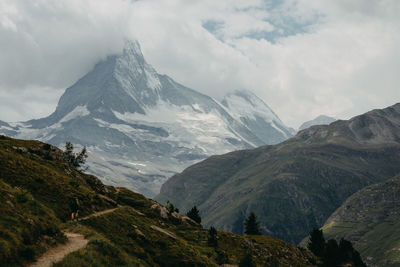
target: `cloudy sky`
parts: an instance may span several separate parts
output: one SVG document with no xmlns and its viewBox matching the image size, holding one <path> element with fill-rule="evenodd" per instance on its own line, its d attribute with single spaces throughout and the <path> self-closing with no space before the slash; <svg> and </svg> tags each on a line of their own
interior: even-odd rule
<svg viewBox="0 0 400 267">
<path fill-rule="evenodd" d="M 0 121 L 21 121 L 48 115 L 55 109 L 58 99 L 65 89 L 90 70 L 96 62 L 122 49 L 124 38 L 138 39 L 147 60 L 161 73 L 167 74 L 182 84 L 219 99 L 228 91 L 245 88 L 263 98 L 288 126 L 297 127 L 304 121 L 323 114 L 345 119 L 375 108 L 382 108 L 400 101 L 400 0 L 204 0 L 200 1 L 180 0 L 141 0 L 137 1 L 115 0 L 0 0 Z"/>
</svg>

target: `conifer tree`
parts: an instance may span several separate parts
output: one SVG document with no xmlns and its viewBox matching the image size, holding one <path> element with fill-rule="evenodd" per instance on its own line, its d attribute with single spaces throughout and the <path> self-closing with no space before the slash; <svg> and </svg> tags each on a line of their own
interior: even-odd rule
<svg viewBox="0 0 400 267">
<path fill-rule="evenodd" d="M 306 247 L 315 255 L 321 257 L 323 256 L 325 249 L 325 241 L 322 230 L 320 230 L 316 228 L 315 228 L 310 232 L 309 241 Z"/>
<path fill-rule="evenodd" d="M 359 267 L 366 267 L 365 263 L 362 260 L 358 251 L 354 249 L 354 248 L 351 242 L 342 238 L 338 244 L 335 239 L 331 239 L 326 242 L 325 241 L 322 230 L 314 229 L 310 234 L 309 241 L 307 245 L 308 249 L 316 256 L 320 257 L 323 263 L 321 266 L 328 267 L 344 266 L 348 264 L 352 266 Z"/>
<path fill-rule="evenodd" d="M 339 247 L 336 240 L 334 239 L 329 239 L 326 244 L 325 246 L 325 250 L 323 258 L 323 266 L 329 267 L 333 267 L 340 266 L 341 261 L 340 260 L 340 256 Z"/>
<path fill-rule="evenodd" d="M 190 218 L 196 222 L 200 224 L 201 222 L 201 218 L 199 214 L 199 211 L 195 205 L 193 208 L 188 211 L 186 215 Z"/>
<path fill-rule="evenodd" d="M 217 247 L 218 245 L 217 234 L 217 230 L 212 226 L 211 226 L 208 232 L 209 232 L 208 243 L 209 246 Z"/>
<path fill-rule="evenodd" d="M 245 221 L 245 234 L 252 235 L 261 235 L 261 232 L 259 227 L 259 223 L 257 220 L 256 216 L 252 211 Z"/>
<path fill-rule="evenodd" d="M 170 213 L 176 212 L 179 213 L 179 209 L 174 206 L 168 199 L 167 201 L 167 205 L 165 206 L 169 214 Z"/>
<path fill-rule="evenodd" d="M 70 142 L 66 142 L 65 147 L 64 155 L 65 155 L 67 161 L 76 168 L 78 168 L 82 167 L 85 163 L 88 156 L 86 147 L 83 148 L 80 153 L 75 153 L 73 152 L 74 148 L 73 144 Z"/>
<path fill-rule="evenodd" d="M 80 152 L 77 154 L 76 155 L 74 163 L 74 166 L 78 168 L 84 165 L 88 156 L 86 147 L 84 147 L 81 152 Z"/>
<path fill-rule="evenodd" d="M 72 143 L 70 142 L 66 142 L 65 146 L 65 150 L 64 154 L 68 162 L 72 164 L 74 162 L 75 156 L 73 152 L 73 150 L 74 148 Z"/>
<path fill-rule="evenodd" d="M 359 253 L 357 250 L 355 250 L 351 242 L 342 238 L 341 239 L 339 243 L 339 249 L 340 253 L 339 258 L 342 263 L 350 261 L 357 267 L 366 267 L 365 263 L 363 262 Z"/>
</svg>

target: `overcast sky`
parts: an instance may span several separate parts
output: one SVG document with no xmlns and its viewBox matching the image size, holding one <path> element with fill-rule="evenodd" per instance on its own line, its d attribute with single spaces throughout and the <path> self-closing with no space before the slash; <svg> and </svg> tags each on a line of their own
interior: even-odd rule
<svg viewBox="0 0 400 267">
<path fill-rule="evenodd" d="M 124 38 L 138 39 L 146 59 L 160 73 L 167 74 L 180 83 L 219 99 L 227 92 L 244 88 L 252 91 L 264 100 L 280 117 L 285 124 L 297 128 L 302 122 L 323 114 L 345 119 L 375 108 L 382 108 L 400 101 L 400 0 L 390 0 L 203 0 L 199 1 L 181 0 L 144 0 L 136 1 L 114 0 L 0 0 L 0 121 L 19 121 L 47 116 L 55 109 L 57 102 L 63 91 L 91 69 L 95 63 L 108 55 L 121 51 Z"/>
</svg>

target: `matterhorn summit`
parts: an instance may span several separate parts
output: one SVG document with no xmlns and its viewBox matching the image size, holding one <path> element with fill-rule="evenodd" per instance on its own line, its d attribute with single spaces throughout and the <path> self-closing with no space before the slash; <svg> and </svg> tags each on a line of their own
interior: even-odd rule
<svg viewBox="0 0 400 267">
<path fill-rule="evenodd" d="M 230 151 L 277 143 L 291 137 L 290 131 L 261 99 L 246 91 L 238 91 L 225 97 L 222 104 L 210 97 L 179 84 L 166 75 L 159 74 L 144 58 L 137 41 L 126 41 L 123 51 L 120 55 L 112 55 L 97 63 L 92 70 L 67 89 L 60 99 L 55 112 L 46 118 L 20 123 L 0 123 L 0 132 L 9 136 L 25 139 L 36 139 L 47 142 L 62 148 L 66 141 L 88 148 L 89 154 L 87 171 L 99 177 L 107 184 L 124 186 L 151 197 L 157 194 L 162 184 L 167 178 L 189 166 L 211 155 L 225 153 Z M 251 110 L 243 106 L 252 106 Z"/>
</svg>

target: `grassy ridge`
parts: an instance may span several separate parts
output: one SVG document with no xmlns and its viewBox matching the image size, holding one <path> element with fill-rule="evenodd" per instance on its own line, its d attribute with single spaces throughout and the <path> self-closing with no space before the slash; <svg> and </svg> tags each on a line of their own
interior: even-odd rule
<svg viewBox="0 0 400 267">
<path fill-rule="evenodd" d="M 327 238 L 334 238 L 343 237 L 353 242 L 365 261 L 372 266 L 398 266 L 400 261 L 400 175 L 379 184 L 370 186 L 356 193 L 347 199 L 340 208 L 333 213 L 322 228 Z"/>
<path fill-rule="evenodd" d="M 114 255 L 114 259 L 118 259 L 118 266 L 129 266 L 134 263 L 143 266 L 218 266 L 222 264 L 238 264 L 247 253 L 251 253 L 255 262 L 260 266 L 265 266 L 269 264 L 275 264 L 279 266 L 312 266 L 316 261 L 309 252 L 274 238 L 265 236 L 241 236 L 226 232 L 218 231 L 218 248 L 208 246 L 208 230 L 195 225 L 174 221 L 167 219 L 153 218 L 147 214 L 139 215 L 129 207 L 123 207 L 112 213 L 99 217 L 94 217 L 82 223 L 81 229 L 75 229 L 75 231 L 81 231 L 87 235 L 93 245 L 88 247 L 81 251 L 72 254 L 56 266 L 68 266 L 81 262 L 78 266 L 85 266 L 85 262 L 90 262 L 100 242 L 106 251 L 105 255 Z M 153 228 L 156 224 L 166 233 Z M 106 261 L 108 257 L 103 257 L 102 261 Z"/>
<path fill-rule="evenodd" d="M 316 260 L 309 252 L 277 239 L 265 236 L 241 236 L 218 231 L 218 247 L 210 247 L 207 242 L 208 231 L 184 216 L 174 213 L 168 213 L 164 207 L 152 200 L 126 189 L 104 186 L 96 177 L 82 173 L 73 168 L 65 161 L 62 151 L 49 145 L 36 141 L 23 141 L 0 136 L 0 265 L 11 266 L 22 266 L 40 256 L 46 249 L 66 240 L 62 232 L 66 230 L 83 234 L 91 241 L 85 248 L 70 254 L 55 266 L 217 266 L 222 263 L 238 264 L 245 254 L 250 253 L 259 267 L 268 264 L 284 266 L 312 266 Z M 89 218 L 78 223 L 69 221 L 70 211 L 68 203 L 71 197 L 78 197 L 81 204 L 81 217 L 98 211 L 118 207 L 115 211 L 101 216 Z"/>
<path fill-rule="evenodd" d="M 1 213 L 0 220 L 0 262 L 7 263 L 12 266 L 31 260 L 42 253 L 47 247 L 66 240 L 60 230 L 60 223 L 70 217 L 69 197 L 78 197 L 83 203 L 81 208 L 84 215 L 111 205 L 98 197 L 98 192 L 103 186 L 95 177 L 84 175 L 72 168 L 64 161 L 61 151 L 49 145 L 34 141 L 17 140 L 0 136 L 0 189 L 1 193 L 0 200 L 0 209 Z"/>
<path fill-rule="evenodd" d="M 8 262 L 11 265 L 17 265 L 21 264 L 25 261 L 33 260 L 37 255 L 42 254 L 46 247 L 55 243 L 64 241 L 65 239 L 59 228 L 60 221 L 55 215 L 53 211 L 40 203 L 26 190 L 12 187 L 0 180 L 0 263 L 4 263 Z"/>
</svg>

